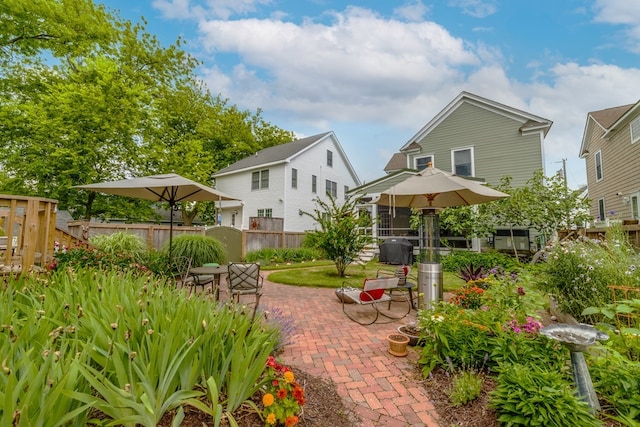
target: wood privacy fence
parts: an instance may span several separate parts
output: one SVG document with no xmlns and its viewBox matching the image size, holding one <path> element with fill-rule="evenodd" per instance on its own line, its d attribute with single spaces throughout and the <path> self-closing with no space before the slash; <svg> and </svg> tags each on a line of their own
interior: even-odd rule
<svg viewBox="0 0 640 427">
<path fill-rule="evenodd" d="M 182 234 L 201 234 L 213 237 L 220 241 L 225 246 L 230 261 L 241 261 L 249 251 L 254 251 L 266 248 L 296 248 L 300 247 L 305 234 L 301 232 L 291 232 L 260 230 L 239 230 L 233 227 L 217 226 L 208 228 L 179 226 L 173 226 L 173 238 Z M 110 234 L 121 231 L 138 235 L 146 242 L 149 249 L 159 250 L 165 242 L 169 240 L 170 227 L 168 225 L 148 224 L 100 223 L 75 221 L 67 223 L 71 235 L 80 236 L 84 234 L 85 240 L 97 235 Z"/>
</svg>

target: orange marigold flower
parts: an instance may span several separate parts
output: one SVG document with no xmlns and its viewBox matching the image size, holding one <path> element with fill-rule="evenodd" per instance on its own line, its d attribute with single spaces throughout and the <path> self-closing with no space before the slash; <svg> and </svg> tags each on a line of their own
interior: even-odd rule
<svg viewBox="0 0 640 427">
<path fill-rule="evenodd" d="M 267 407 L 271 406 L 274 402 L 275 399 L 274 398 L 273 394 L 269 393 L 267 393 L 263 396 L 262 401 L 264 406 Z"/>
<path fill-rule="evenodd" d="M 285 421 L 285 426 L 287 427 L 291 427 L 297 425 L 298 421 L 298 417 L 296 416 L 288 416 Z"/>
<path fill-rule="evenodd" d="M 286 371 L 284 374 L 284 378 L 287 383 L 290 383 L 294 381 L 294 373 L 291 371 Z"/>
<path fill-rule="evenodd" d="M 296 399 L 302 398 L 304 394 L 304 389 L 298 386 L 296 386 L 293 391 L 293 394 Z"/>
<path fill-rule="evenodd" d="M 283 388 L 282 388 L 277 391 L 277 397 L 281 399 L 282 399 L 286 398 L 287 394 L 287 390 Z"/>
<path fill-rule="evenodd" d="M 266 418 L 266 423 L 272 425 L 276 423 L 277 419 L 276 420 L 276 416 L 274 413 L 270 413 Z"/>
</svg>

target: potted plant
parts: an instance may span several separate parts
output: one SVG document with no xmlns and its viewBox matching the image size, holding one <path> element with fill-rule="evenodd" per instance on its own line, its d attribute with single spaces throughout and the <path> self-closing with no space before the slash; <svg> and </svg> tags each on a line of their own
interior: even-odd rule
<svg viewBox="0 0 640 427">
<path fill-rule="evenodd" d="M 415 346 L 420 344 L 420 336 L 422 331 L 420 326 L 416 322 L 412 322 L 407 324 L 399 326 L 397 329 L 399 333 L 403 334 L 409 337 L 409 346 Z"/>
<path fill-rule="evenodd" d="M 395 332 L 397 333 L 388 334 L 387 339 L 389 343 L 389 353 L 393 355 L 398 357 L 402 357 L 407 355 L 407 346 L 409 343 L 409 337 L 403 334 Z"/>
</svg>

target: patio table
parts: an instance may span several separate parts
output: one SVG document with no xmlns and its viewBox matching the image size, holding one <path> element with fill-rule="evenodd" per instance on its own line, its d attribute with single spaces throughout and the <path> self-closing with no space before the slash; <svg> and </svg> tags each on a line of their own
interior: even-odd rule
<svg viewBox="0 0 640 427">
<path fill-rule="evenodd" d="M 222 274 L 228 273 L 228 267 L 225 265 L 218 266 L 210 266 L 194 267 L 189 270 L 189 274 L 193 276 L 214 276 L 213 287 L 213 291 L 215 300 L 218 301 L 219 300 L 220 280 Z"/>
</svg>

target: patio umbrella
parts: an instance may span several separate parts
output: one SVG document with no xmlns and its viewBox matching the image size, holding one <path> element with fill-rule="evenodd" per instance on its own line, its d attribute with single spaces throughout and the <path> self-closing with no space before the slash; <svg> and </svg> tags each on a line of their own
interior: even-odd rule
<svg viewBox="0 0 640 427">
<path fill-rule="evenodd" d="M 425 169 L 384 191 L 374 203 L 392 207 L 406 207 L 422 209 L 424 230 L 419 230 L 426 235 L 420 237 L 420 251 L 424 262 L 425 255 L 429 262 L 437 264 L 437 252 L 439 245 L 439 233 L 437 209 L 460 206 L 480 204 L 503 198 L 510 195 L 485 186 L 479 182 L 457 176 L 451 173 L 434 168 L 430 163 Z M 426 238 L 427 242 L 427 252 L 423 254 L 423 242 Z"/>
<path fill-rule="evenodd" d="M 480 182 L 457 176 L 451 173 L 429 166 L 416 174 L 391 187 L 381 194 L 375 203 L 394 207 L 429 208 L 441 208 L 479 204 L 488 202 L 509 196 L 509 195 L 486 186 Z"/>
<path fill-rule="evenodd" d="M 75 186 L 73 188 L 82 189 L 128 197 L 170 203 L 170 221 L 169 259 L 171 259 L 173 228 L 173 208 L 177 202 L 188 201 L 215 201 L 240 200 L 234 197 L 207 186 L 191 180 L 174 173 L 170 173 L 129 179 Z"/>
</svg>

